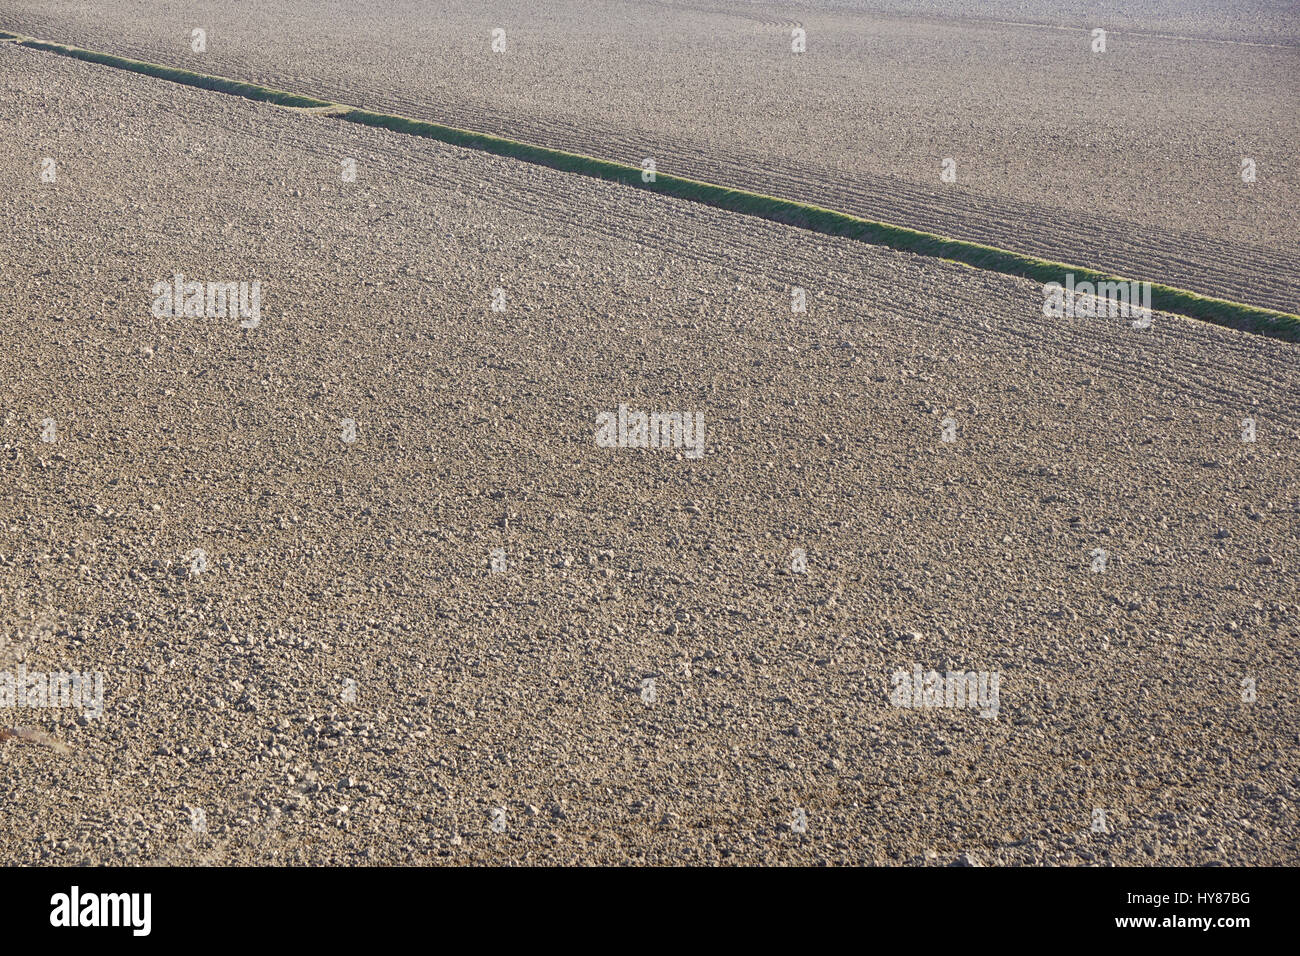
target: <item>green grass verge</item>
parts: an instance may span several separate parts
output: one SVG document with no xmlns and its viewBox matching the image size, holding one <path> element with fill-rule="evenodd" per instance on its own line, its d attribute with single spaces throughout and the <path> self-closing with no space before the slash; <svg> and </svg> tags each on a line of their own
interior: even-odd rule
<svg viewBox="0 0 1300 956">
<path fill-rule="evenodd" d="M 341 112 L 329 114 L 333 118 L 505 156 L 562 171 L 585 175 L 833 236 L 839 236 L 1041 282 L 1063 282 L 1070 272 L 1077 282 L 1127 282 L 1129 278 L 1025 255 L 996 247 L 931 234 L 786 199 L 725 187 L 659 172 L 654 183 L 643 183 L 640 168 L 421 120 L 359 109 L 252 84 L 0 32 L 0 38 L 17 38 L 21 45 L 179 83 L 288 107 L 338 107 Z M 1207 296 L 1152 281 L 1150 306 L 1154 309 L 1288 341 L 1300 342 L 1300 316 Z"/>
<path fill-rule="evenodd" d="M 334 105 L 325 101 L 247 83 L 102 53 L 28 38 L 20 38 L 20 46 L 51 52 L 89 62 L 101 64 L 194 87 L 222 92 L 254 100 L 295 107 L 317 107 Z"/>
</svg>

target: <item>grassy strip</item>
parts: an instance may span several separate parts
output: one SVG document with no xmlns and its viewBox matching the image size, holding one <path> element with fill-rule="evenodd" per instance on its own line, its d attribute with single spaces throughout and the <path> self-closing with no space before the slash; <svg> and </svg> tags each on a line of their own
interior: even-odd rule
<svg viewBox="0 0 1300 956">
<path fill-rule="evenodd" d="M 320 107 L 334 105 L 325 101 L 238 81 L 150 63 L 29 38 L 19 38 L 21 46 L 51 52 L 89 62 L 101 64 L 194 87 L 222 92 L 254 100 L 295 107 Z"/>
<path fill-rule="evenodd" d="M 916 254 L 937 257 L 1008 275 L 1064 284 L 1067 273 L 1073 273 L 1076 282 L 1120 282 L 1129 280 L 1099 271 L 1041 259 L 982 244 L 947 238 L 785 199 L 720 186 L 657 172 L 654 183 L 643 183 L 640 168 L 423 121 L 357 109 L 339 114 L 341 119 L 510 157 L 560 170 L 608 180 L 829 235 L 841 236 Z M 1300 341 L 1300 316 L 1210 297 L 1156 283 L 1151 284 L 1151 308 L 1291 341 Z"/>
<path fill-rule="evenodd" d="M 641 181 L 641 168 L 434 123 L 349 107 L 251 84 L 18 36 L 21 45 L 184 84 L 284 106 L 306 108 L 336 107 L 341 112 L 329 114 L 342 120 L 514 158 L 553 169 L 585 175 L 826 234 L 845 237 L 915 254 L 936 257 L 1043 283 L 1064 281 L 1070 272 L 1077 282 L 1124 282 L 1130 280 L 1099 271 L 1041 259 L 982 244 L 939 236 L 806 204 L 661 173 L 652 184 Z M 1300 316 L 1211 297 L 1157 283 L 1151 283 L 1151 308 L 1289 341 L 1300 342 Z"/>
</svg>

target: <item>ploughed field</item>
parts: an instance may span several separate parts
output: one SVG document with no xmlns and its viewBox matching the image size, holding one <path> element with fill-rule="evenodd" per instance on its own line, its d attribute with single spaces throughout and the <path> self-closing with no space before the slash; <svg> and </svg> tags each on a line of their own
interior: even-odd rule
<svg viewBox="0 0 1300 956">
<path fill-rule="evenodd" d="M 0 44 L 0 188 L 3 236 L 0 373 L 0 671 L 101 673 L 103 710 L 0 708 L 5 726 L 25 733 L 0 743 L 0 859 L 6 863 L 299 862 L 1293 863 L 1297 861 L 1297 393 L 1295 346 L 1158 313 L 1145 331 L 1120 318 L 1044 318 L 1040 286 L 407 137 Z M 178 273 L 188 283 L 259 282 L 257 318 L 177 312 L 159 303 Z M 689 415 L 701 449 L 605 447 L 641 411 Z M 897 696 L 915 670 L 988 674 L 980 709 Z"/>
<path fill-rule="evenodd" d="M 437 6 L 406 0 L 358 8 L 315 0 L 207 6 L 201 15 L 155 0 L 130 5 L 80 0 L 14 0 L 0 19 L 2 29 L 634 164 L 654 158 L 657 170 L 812 203 L 871 218 L 1289 312 L 1300 312 L 1300 243 L 1294 223 L 1300 187 L 1294 156 L 1300 136 L 1300 16 L 1285 3 L 1143 0 L 1122 7 L 1086 2 L 1061 15 L 1052 3 L 811 2 L 795 6 L 708 0 L 690 2 L 459 0 Z M 206 29 L 206 52 L 191 50 L 191 30 Z M 1108 30 L 1105 53 L 1092 52 L 1094 28 Z M 792 30 L 805 31 L 806 53 L 792 54 Z M 504 52 L 492 51 L 492 30 L 504 30 Z M 1244 159 L 1255 163 L 1255 182 L 1242 182 Z M 940 178 L 948 158 L 956 181 Z"/>
</svg>

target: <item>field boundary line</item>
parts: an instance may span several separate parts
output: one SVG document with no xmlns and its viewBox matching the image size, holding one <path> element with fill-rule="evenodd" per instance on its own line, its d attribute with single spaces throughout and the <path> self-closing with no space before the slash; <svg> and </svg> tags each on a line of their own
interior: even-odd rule
<svg viewBox="0 0 1300 956">
<path fill-rule="evenodd" d="M 21 46 L 187 85 L 295 109 L 303 115 L 318 115 L 486 152 L 566 172 L 580 174 L 832 236 L 848 238 L 909 253 L 943 259 L 1010 276 L 1064 284 L 1069 273 L 1076 282 L 1111 283 L 1142 281 L 964 240 L 950 238 L 792 200 L 723 186 L 656 171 L 652 182 L 643 181 L 642 168 L 437 123 L 335 103 L 254 84 L 27 37 L 0 31 L 0 40 L 14 40 Z M 1290 342 L 1300 342 L 1300 315 L 1207 296 L 1152 281 L 1150 308 Z"/>
</svg>

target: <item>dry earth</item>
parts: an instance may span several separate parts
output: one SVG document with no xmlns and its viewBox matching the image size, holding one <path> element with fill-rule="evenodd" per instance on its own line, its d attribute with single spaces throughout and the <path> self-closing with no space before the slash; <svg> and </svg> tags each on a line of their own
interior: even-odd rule
<svg viewBox="0 0 1300 956">
<path fill-rule="evenodd" d="M 187 7 L 151 0 L 130 5 L 88 0 L 11 0 L 1 28 L 636 164 L 653 157 L 659 170 L 815 203 L 865 216 L 1291 312 L 1300 312 L 1299 173 L 1294 159 L 1300 136 L 1300 16 L 1294 3 L 1146 0 L 1122 4 L 1084 3 L 1013 2 L 756 4 L 721 0 L 651 3 L 626 0 L 457 0 L 439 5 L 403 0 L 364 7 L 313 0 Z M 1090 30 L 1109 29 L 1106 53 L 1091 53 Z M 807 53 L 791 54 L 791 29 L 807 31 Z M 191 29 L 207 30 L 207 52 L 191 51 Z M 491 30 L 506 30 L 506 52 L 491 52 Z M 1242 158 L 1256 162 L 1256 182 L 1242 182 Z M 956 182 L 941 181 L 943 159 L 955 160 Z"/>
<path fill-rule="evenodd" d="M 0 601 L 4 669 L 103 671 L 104 715 L 17 710 L 4 719 L 66 741 L 68 755 L 21 738 L 0 743 L 0 857 L 5 863 L 365 862 L 1251 864 L 1300 861 L 1297 682 L 1300 377 L 1296 347 L 1158 313 L 1145 333 L 1118 319 L 1044 319 L 1039 286 L 395 135 L 0 44 L 0 191 L 4 230 L 0 370 Z M 914 665 L 999 672 L 998 714 L 891 707 L 891 673 Z M 229 318 L 154 318 L 151 285 L 178 272 L 203 280 L 260 280 L 264 306 L 256 329 Z M 703 413 L 705 454 L 596 447 L 595 415 L 618 405 Z M 808 289 L 808 313 L 791 314 L 791 286 Z M 41 157 L 58 157 L 56 182 L 41 182 Z M 357 160 L 356 182 L 340 181 L 341 158 Z M 506 289 L 506 313 L 489 309 L 494 288 Z M 806 550 L 807 573 L 792 573 L 793 549 Z"/>
</svg>

